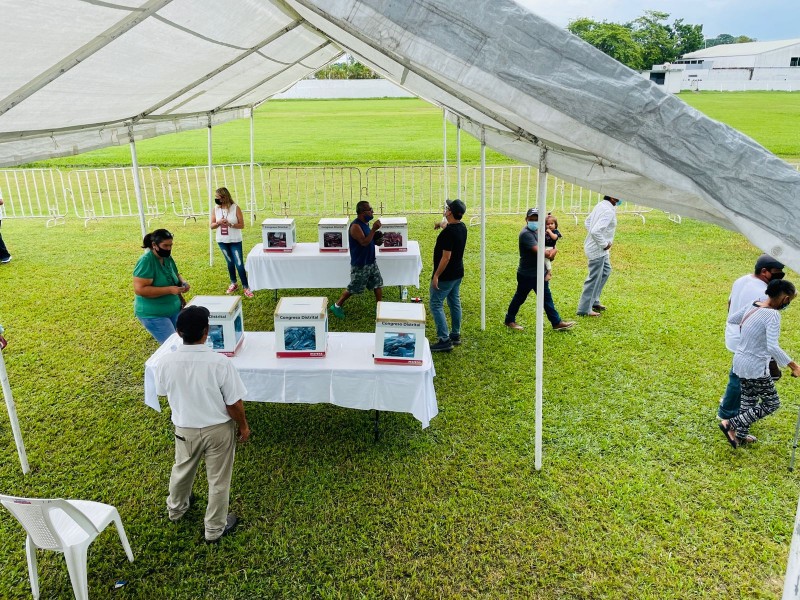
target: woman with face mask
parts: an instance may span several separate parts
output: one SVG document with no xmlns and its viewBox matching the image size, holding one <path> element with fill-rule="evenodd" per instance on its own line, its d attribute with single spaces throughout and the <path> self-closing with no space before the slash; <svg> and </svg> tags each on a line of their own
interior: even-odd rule
<svg viewBox="0 0 800 600">
<path fill-rule="evenodd" d="M 786 308 L 797 295 L 795 287 L 792 283 L 783 279 L 774 279 L 767 284 L 766 293 L 767 299 L 743 307 L 728 318 L 728 323 L 740 326 L 740 339 L 734 356 L 733 371 L 741 380 L 741 408 L 739 414 L 733 418 L 720 420 L 719 426 L 730 444 L 735 448 L 743 442 L 755 442 L 756 438 L 748 434 L 750 425 L 779 409 L 780 402 L 769 367 L 770 360 L 774 359 L 781 368 L 788 366 L 793 377 L 800 377 L 800 367 L 781 348 L 778 343 L 781 323 L 780 311 Z"/>
<path fill-rule="evenodd" d="M 190 289 L 189 284 L 179 275 L 177 267 L 171 256 L 173 244 L 173 235 L 165 229 L 158 229 L 144 236 L 142 247 L 147 250 L 138 260 L 133 273 L 133 285 L 135 294 L 134 309 L 135 315 L 149 333 L 162 345 L 175 331 L 175 325 L 179 312 L 185 303 L 182 294 Z"/>
<path fill-rule="evenodd" d="M 242 245 L 243 240 L 242 233 L 245 223 L 240 207 L 233 202 L 231 195 L 226 187 L 221 187 L 215 191 L 215 207 L 211 217 L 210 228 L 216 231 L 216 241 L 226 261 L 230 282 L 225 293 L 230 294 L 239 289 L 236 277 L 237 271 L 243 287 L 243 293 L 247 298 L 252 298 L 254 294 L 250 290 L 244 264 Z"/>
</svg>

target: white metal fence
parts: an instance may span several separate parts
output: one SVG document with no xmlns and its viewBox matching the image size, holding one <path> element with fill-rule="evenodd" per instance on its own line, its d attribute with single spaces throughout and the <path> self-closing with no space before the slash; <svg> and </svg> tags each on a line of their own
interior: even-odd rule
<svg viewBox="0 0 800 600">
<path fill-rule="evenodd" d="M 63 222 L 67 214 L 68 208 L 67 195 L 62 172 L 57 169 L 46 168 L 42 169 L 0 169 L 0 193 L 4 199 L 4 203 L 2 211 L 3 217 L 8 219 L 19 218 L 45 218 L 47 227 Z"/>
<path fill-rule="evenodd" d="M 355 212 L 355 205 L 362 197 L 362 181 L 361 170 L 356 167 L 274 167 L 269 170 L 268 183 L 270 204 L 267 211 L 274 215 L 318 216 L 328 214 L 351 214 Z"/>
</svg>

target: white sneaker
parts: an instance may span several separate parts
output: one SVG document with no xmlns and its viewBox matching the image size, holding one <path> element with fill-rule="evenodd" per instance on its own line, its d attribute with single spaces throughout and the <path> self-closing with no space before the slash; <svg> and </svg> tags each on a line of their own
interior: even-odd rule
<svg viewBox="0 0 800 600">
<path fill-rule="evenodd" d="M 6 264 L 8 263 L 12 260 L 12 256 L 10 254 L 8 257 L 0 260 L 1 265 L 2 264 Z"/>
</svg>

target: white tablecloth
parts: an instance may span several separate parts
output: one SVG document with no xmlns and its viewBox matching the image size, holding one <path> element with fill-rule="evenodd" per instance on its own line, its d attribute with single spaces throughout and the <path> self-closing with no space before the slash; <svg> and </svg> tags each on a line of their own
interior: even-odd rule
<svg viewBox="0 0 800 600">
<path fill-rule="evenodd" d="M 427 339 L 421 366 L 373 364 L 374 333 L 329 333 L 326 358 L 276 358 L 273 332 L 246 332 L 243 345 L 235 357 L 230 357 L 248 389 L 245 401 L 288 403 L 328 403 L 347 408 L 411 413 L 425 428 L 439 412 L 433 382 L 435 371 Z M 173 350 L 183 342 L 175 333 L 145 363 L 145 404 L 160 411 L 160 406 L 155 390 L 154 367 L 160 357 Z"/>
<path fill-rule="evenodd" d="M 297 289 L 344 288 L 350 283 L 350 252 L 320 252 L 318 243 L 298 243 L 291 252 L 263 252 L 262 244 L 257 244 L 248 254 L 245 265 L 248 275 L 248 281 L 252 290 L 273 289 Z M 419 287 L 419 278 L 422 268 L 419 244 L 413 240 L 408 242 L 407 252 L 376 252 L 378 264 L 385 286 L 410 286 Z"/>
</svg>

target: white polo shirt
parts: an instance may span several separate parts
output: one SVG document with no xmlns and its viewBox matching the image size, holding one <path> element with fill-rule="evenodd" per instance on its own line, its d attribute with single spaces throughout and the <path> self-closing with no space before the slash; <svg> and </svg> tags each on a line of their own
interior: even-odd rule
<svg viewBox="0 0 800 600">
<path fill-rule="evenodd" d="M 595 207 L 587 217 L 584 224 L 587 231 L 587 235 L 584 242 L 584 250 L 586 255 L 589 260 L 594 260 L 610 253 L 606 248 L 613 241 L 617 224 L 616 209 L 615 205 L 603 198 Z"/>
<path fill-rule="evenodd" d="M 172 421 L 175 426 L 189 428 L 202 428 L 220 424 L 231 420 L 225 406 L 234 404 L 244 397 L 247 391 L 236 369 L 228 358 L 215 352 L 204 345 L 184 345 L 178 347 L 176 351 L 168 354 L 159 360 L 155 367 L 156 391 L 158 395 L 166 396 L 172 412 Z"/>
</svg>

